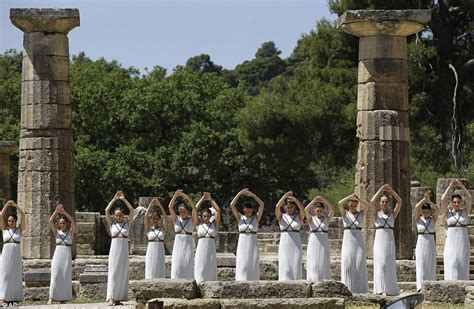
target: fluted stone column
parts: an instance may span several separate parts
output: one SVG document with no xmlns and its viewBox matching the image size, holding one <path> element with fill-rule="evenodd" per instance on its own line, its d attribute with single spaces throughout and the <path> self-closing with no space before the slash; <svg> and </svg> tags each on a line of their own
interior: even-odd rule
<svg viewBox="0 0 474 309">
<path fill-rule="evenodd" d="M 24 32 L 22 82 L 20 148 L 18 187 L 18 203 L 26 212 L 26 229 L 24 230 L 22 245 L 24 258 L 51 258 L 54 248 L 54 238 L 47 223 L 51 213 L 58 203 L 62 203 L 70 214 L 75 215 L 73 153 L 73 134 L 71 126 L 70 88 L 68 71 L 69 65 L 69 57 L 68 32 L 79 25 L 79 11 L 75 9 L 14 9 L 10 9 L 10 18 L 12 23 Z"/>
<path fill-rule="evenodd" d="M 356 192 L 363 199 L 370 200 L 377 190 L 385 183 L 390 183 L 403 199 L 403 206 L 395 225 L 396 250 L 397 258 L 412 258 L 412 237 L 410 195 L 410 143 L 407 77 L 407 46 L 406 37 L 421 30 L 430 19 L 431 14 L 429 10 L 359 10 L 345 12 L 338 21 L 338 26 L 349 33 L 360 37 L 359 45 L 357 138 L 359 138 L 359 146 L 355 180 Z M 366 223 L 366 241 L 368 257 L 372 256 L 374 231 L 373 214 L 368 213 Z"/>
<path fill-rule="evenodd" d="M 13 141 L 0 141 L 0 200 L 1 208 L 7 200 L 11 199 L 10 180 L 10 170 L 11 162 L 10 158 L 11 154 L 17 149 L 17 144 Z"/>
</svg>

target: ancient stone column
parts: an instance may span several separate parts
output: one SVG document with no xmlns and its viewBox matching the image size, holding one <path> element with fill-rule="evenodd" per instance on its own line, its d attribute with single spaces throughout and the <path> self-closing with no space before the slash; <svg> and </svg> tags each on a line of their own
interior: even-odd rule
<svg viewBox="0 0 474 309">
<path fill-rule="evenodd" d="M 403 206 L 395 225 L 396 251 L 398 259 L 412 257 L 412 239 L 410 195 L 410 143 L 407 77 L 407 44 L 406 37 L 421 30 L 430 19 L 431 14 L 429 10 L 359 10 L 345 12 L 338 21 L 338 26 L 349 33 L 360 37 L 359 45 L 357 138 L 359 138 L 359 146 L 355 180 L 356 192 L 360 197 L 369 201 L 378 189 L 385 183 L 390 183 L 403 199 Z M 368 257 L 372 256 L 374 232 L 373 213 L 368 213 L 366 223 L 366 241 Z"/>
<path fill-rule="evenodd" d="M 68 70 L 69 66 L 69 57 L 68 32 L 79 25 L 79 11 L 75 9 L 18 9 L 14 8 L 10 10 L 10 21 L 24 32 L 22 82 L 20 148 L 18 187 L 18 204 L 26 211 L 26 226 L 22 242 L 23 258 L 51 258 L 54 248 L 54 238 L 47 223 L 50 215 L 58 203 L 62 203 L 70 214 L 74 216 L 75 211 L 73 155 L 73 137 L 71 123 L 70 91 Z"/>
<path fill-rule="evenodd" d="M 0 141 L 0 200 L 1 208 L 7 200 L 11 199 L 10 182 L 10 167 L 11 163 L 10 156 L 12 152 L 16 151 L 17 147 L 16 142 L 12 141 Z"/>
</svg>

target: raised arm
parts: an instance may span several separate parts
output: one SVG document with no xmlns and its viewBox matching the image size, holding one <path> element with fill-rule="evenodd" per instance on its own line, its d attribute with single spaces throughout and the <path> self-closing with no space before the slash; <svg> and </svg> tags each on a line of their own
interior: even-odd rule
<svg viewBox="0 0 474 309">
<path fill-rule="evenodd" d="M 249 197 L 253 198 L 257 203 L 259 205 L 256 216 L 257 221 L 258 223 L 261 219 L 263 215 L 264 209 L 264 203 L 257 195 L 250 191 L 247 192 L 247 193 Z"/>
<path fill-rule="evenodd" d="M 70 231 L 72 236 L 74 236 L 76 232 L 76 223 L 73 217 L 68 213 L 66 211 L 63 206 L 64 205 L 59 205 L 61 206 L 60 213 L 64 215 L 70 222 L 71 224 Z"/>
<path fill-rule="evenodd" d="M 106 221 L 109 226 L 109 229 L 112 225 L 112 220 L 110 212 L 111 212 L 112 207 L 114 204 L 118 199 L 118 192 L 119 192 L 118 190 L 111 201 L 110 201 L 105 210 L 105 217 Z"/>
<path fill-rule="evenodd" d="M 131 228 L 133 224 L 134 209 L 133 207 L 125 197 L 122 191 L 119 191 L 119 199 L 122 200 L 127 207 L 129 211 L 128 222 L 129 228 Z"/>
<path fill-rule="evenodd" d="M 452 191 L 456 184 L 457 180 L 453 180 L 449 185 L 443 194 L 441 198 L 441 206 L 443 211 L 443 215 L 447 215 L 447 212 L 448 206 L 450 203 L 449 198 Z"/>
<path fill-rule="evenodd" d="M 150 219 L 152 212 L 153 207 L 155 207 L 155 202 L 156 198 L 153 198 L 150 202 L 147 209 L 145 213 L 144 220 L 144 227 L 145 233 L 149 233 L 148 232 L 150 228 Z"/>
<path fill-rule="evenodd" d="M 207 198 L 209 194 L 208 192 L 204 192 L 203 196 L 202 196 L 196 204 L 196 209 L 199 210 L 203 203 L 207 200 L 208 200 Z"/>
<path fill-rule="evenodd" d="M 339 212 L 341 217 L 344 217 L 345 213 L 345 206 L 348 202 L 348 200 L 352 198 L 355 195 L 353 194 L 350 195 L 345 197 L 338 202 L 338 206 Z"/>
<path fill-rule="evenodd" d="M 467 214 L 469 214 L 471 213 L 472 205 L 472 196 L 471 194 L 466 188 L 462 182 L 458 180 L 457 183 L 458 185 L 465 194 L 466 198 L 466 204 L 465 209 Z"/>
<path fill-rule="evenodd" d="M 390 192 L 396 201 L 396 204 L 394 210 L 394 217 L 395 219 L 398 215 L 401 209 L 402 205 L 402 200 L 396 191 L 391 187 L 390 188 Z"/>
<path fill-rule="evenodd" d="M 237 202 L 244 192 L 248 191 L 247 187 L 236 194 L 234 198 L 232 200 L 230 204 L 231 209 L 238 223 L 242 215 L 241 214 L 238 210 L 237 207 Z"/>
<path fill-rule="evenodd" d="M 206 200 L 208 200 L 209 193 L 205 192 L 198 202 L 196 203 L 195 207 L 192 208 L 192 220 L 195 227 L 199 226 L 200 220 L 199 221 L 198 211 L 202 205 Z"/>
<path fill-rule="evenodd" d="M 281 208 L 285 203 L 285 202 L 288 197 L 293 195 L 293 193 L 292 191 L 288 191 L 282 196 L 276 205 L 275 210 L 276 219 L 281 220 L 282 215 Z"/>
<path fill-rule="evenodd" d="M 185 201 L 189 204 L 192 210 L 192 219 L 194 226 L 195 227 L 197 227 L 199 225 L 199 221 L 198 212 L 196 208 L 195 204 L 191 198 L 183 192 L 181 192 L 181 195 Z"/>
<path fill-rule="evenodd" d="M 375 219 L 377 217 L 377 213 L 376 204 L 378 200 L 379 200 L 383 193 L 384 192 L 385 192 L 388 190 L 389 186 L 388 184 L 384 184 L 376 193 L 372 198 L 370 202 L 370 206 L 372 213 Z"/>
<path fill-rule="evenodd" d="M 170 213 L 171 216 L 174 223 L 176 223 L 177 217 L 176 210 L 175 212 L 174 205 L 178 197 L 182 192 L 181 188 L 180 190 L 179 188 L 174 194 L 170 201 L 168 206 Z"/>
<path fill-rule="evenodd" d="M 220 225 L 221 221 L 221 210 L 216 201 L 210 197 L 211 198 L 210 201 L 213 208 L 214 208 L 216 212 L 215 217 L 215 223 L 216 229 L 218 229 Z"/>
<path fill-rule="evenodd" d="M 51 230 L 55 235 L 57 229 L 54 223 L 54 220 L 56 217 L 60 212 L 60 207 L 63 205 L 59 204 L 55 209 L 50 218 L 48 222 Z"/>
<path fill-rule="evenodd" d="M 431 205 L 433 212 L 433 220 L 436 224 L 439 217 L 439 208 L 436 204 L 431 201 L 431 190 L 428 190 L 424 193 L 424 197 L 425 201 Z"/>
<path fill-rule="evenodd" d="M 309 202 L 305 208 L 305 215 L 308 222 L 311 222 L 313 215 L 312 216 L 312 211 L 314 208 L 314 204 L 318 202 L 320 197 L 319 196 L 315 196 L 312 201 Z"/>
<path fill-rule="evenodd" d="M 13 203 L 14 207 L 16 208 L 19 215 L 18 214 L 18 218 L 17 227 L 21 230 L 19 231 L 23 231 L 25 222 L 25 215 L 23 211 L 17 204 Z"/>
<path fill-rule="evenodd" d="M 323 204 L 327 206 L 329 213 L 328 211 L 327 218 L 328 222 L 331 221 L 334 215 L 334 208 L 332 204 L 325 198 L 321 196 L 320 195 L 320 200 Z"/>
<path fill-rule="evenodd" d="M 290 198 L 295 203 L 299 209 L 300 220 L 302 224 L 303 223 L 305 216 L 305 207 L 303 205 L 296 197 L 292 196 L 288 198 Z"/>
<path fill-rule="evenodd" d="M 164 208 L 161 203 L 159 199 L 156 199 L 157 202 L 156 202 L 158 206 L 162 213 L 162 220 L 163 230 L 166 231 L 168 230 L 168 224 L 167 215 Z"/>
<path fill-rule="evenodd" d="M 9 206 L 10 207 L 15 203 L 11 200 L 10 200 L 8 201 L 7 201 L 2 210 L 0 214 L 0 228 L 2 229 L 6 228 L 6 217 Z"/>
<path fill-rule="evenodd" d="M 425 200 L 427 199 L 423 198 L 416 204 L 414 208 L 413 217 L 416 223 L 418 221 L 421 215 L 421 209 L 422 205 L 427 201 Z"/>
</svg>

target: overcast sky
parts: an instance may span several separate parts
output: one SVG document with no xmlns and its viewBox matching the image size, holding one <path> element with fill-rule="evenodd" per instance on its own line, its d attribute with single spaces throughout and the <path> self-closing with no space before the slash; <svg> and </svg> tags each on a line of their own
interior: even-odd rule
<svg viewBox="0 0 474 309">
<path fill-rule="evenodd" d="M 132 65 L 141 69 L 158 65 L 170 69 L 179 64 L 183 65 L 188 58 L 203 53 L 209 54 L 214 62 L 230 69 L 247 59 L 252 59 L 260 44 L 271 39 L 282 52 L 282 57 L 287 57 L 293 50 L 299 37 L 314 28 L 317 20 L 324 18 L 335 21 L 336 16 L 330 14 L 325 0 L 162 0 L 0 0 L 0 53 L 10 48 L 22 49 L 22 32 L 11 24 L 8 11 L 12 7 L 57 7 L 80 8 L 81 26 L 69 32 L 70 52 L 73 55 L 83 50 L 92 59 L 103 57 L 109 60 L 115 59 L 127 67 Z"/>
</svg>

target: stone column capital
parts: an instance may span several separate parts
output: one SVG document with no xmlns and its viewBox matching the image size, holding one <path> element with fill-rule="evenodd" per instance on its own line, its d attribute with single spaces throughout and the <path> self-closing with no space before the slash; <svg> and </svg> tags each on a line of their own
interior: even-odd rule
<svg viewBox="0 0 474 309">
<path fill-rule="evenodd" d="M 13 25 L 14 25 L 25 33 L 37 32 L 60 33 L 66 34 L 74 28 L 80 25 L 79 10 L 77 9 L 64 9 L 42 8 L 12 8 L 10 11 L 10 18 Z"/>
<path fill-rule="evenodd" d="M 349 10 L 339 17 L 337 23 L 337 27 L 342 28 L 344 31 L 356 36 L 362 37 L 373 36 L 407 36 L 416 33 L 423 29 L 424 25 L 430 21 L 431 17 L 431 10 Z"/>
<path fill-rule="evenodd" d="M 14 141 L 0 141 L 0 154 L 9 154 L 17 150 L 17 143 Z"/>
</svg>

